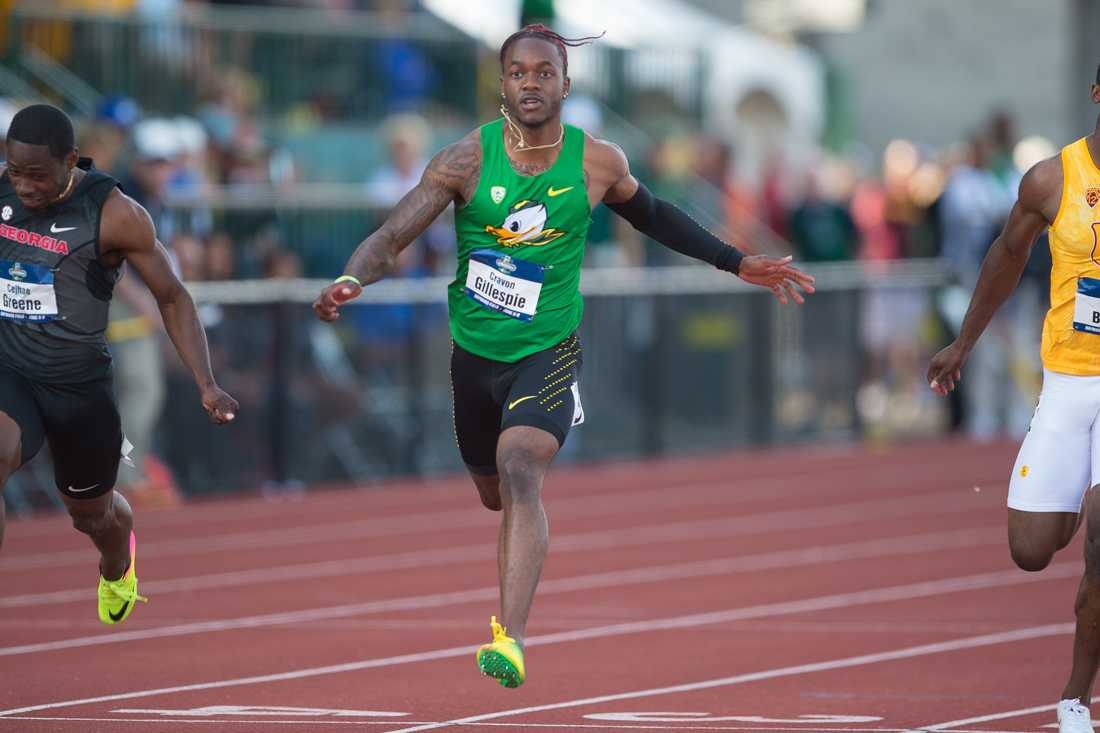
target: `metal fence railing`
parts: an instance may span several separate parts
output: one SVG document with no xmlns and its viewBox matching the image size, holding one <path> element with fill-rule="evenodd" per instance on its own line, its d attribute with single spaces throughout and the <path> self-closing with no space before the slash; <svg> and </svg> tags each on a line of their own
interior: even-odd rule
<svg viewBox="0 0 1100 733">
<path fill-rule="evenodd" d="M 950 424 L 950 403 L 933 396 L 923 379 L 928 358 L 949 338 L 940 324 L 934 297 L 949 278 L 938 260 L 913 260 L 886 264 L 844 263 L 814 267 L 818 290 L 803 306 L 780 306 L 769 294 L 722 273 L 702 267 L 585 270 L 581 279 L 587 307 L 579 333 L 585 353 L 580 387 L 587 422 L 572 433 L 557 461 L 570 462 L 713 452 L 781 444 L 927 436 L 942 433 Z M 459 472 L 463 468 L 454 442 L 449 371 L 450 340 L 445 301 L 447 278 L 384 280 L 373 285 L 331 325 L 316 321 L 309 305 L 326 280 L 261 280 L 188 283 L 204 320 L 218 382 L 242 403 L 234 425 L 216 429 L 202 410 L 191 379 L 164 339 L 167 401 L 154 434 L 129 436 L 165 461 L 186 493 L 195 494 L 301 483 L 368 483 L 388 477 Z M 6 497 L 15 512 L 53 496 L 47 455 L 14 476 Z"/>
<path fill-rule="evenodd" d="M 561 459 L 567 461 L 678 454 L 819 439 L 851 439 L 867 433 L 857 402 L 871 375 L 865 323 L 870 310 L 908 301 L 911 305 L 894 325 L 895 335 L 917 367 L 900 376 L 917 380 L 928 354 L 941 343 L 928 341 L 927 319 L 934 319 L 931 295 L 946 279 L 938 261 L 909 261 L 870 273 L 857 263 L 817 268 L 819 290 L 804 307 L 780 306 L 769 295 L 721 273 L 701 267 L 587 270 L 582 279 L 587 311 L 580 332 L 585 352 L 581 391 L 588 421 L 570 437 Z M 238 422 L 228 430 L 213 430 L 192 395 L 194 388 L 175 358 L 168 359 L 169 394 L 176 396 L 163 415 L 153 444 L 190 492 L 257 486 L 266 481 L 369 481 L 392 475 L 429 474 L 461 470 L 452 430 L 446 278 L 383 281 L 371 286 L 334 326 L 315 321 L 308 304 L 326 281 L 301 280 L 194 283 L 190 286 L 204 314 L 219 382 L 242 401 Z M 914 418 L 909 430 L 916 435 L 938 432 L 945 423 L 944 406 L 928 394 L 925 419 Z"/>
</svg>

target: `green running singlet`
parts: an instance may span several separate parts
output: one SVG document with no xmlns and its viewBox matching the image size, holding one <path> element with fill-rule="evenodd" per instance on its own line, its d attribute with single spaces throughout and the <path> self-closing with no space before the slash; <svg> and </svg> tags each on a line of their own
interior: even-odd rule
<svg viewBox="0 0 1100 733">
<path fill-rule="evenodd" d="M 451 331 L 454 341 L 465 350 L 494 361 L 513 362 L 558 344 L 578 328 L 584 309 L 579 287 L 580 271 L 591 214 L 582 169 L 585 141 L 583 130 L 566 124 L 561 152 L 552 167 L 538 176 L 524 176 L 512 170 L 503 143 L 503 117 L 479 128 L 483 155 L 478 187 L 470 203 L 455 210 L 458 264 L 456 278 L 449 286 L 448 295 Z"/>
</svg>

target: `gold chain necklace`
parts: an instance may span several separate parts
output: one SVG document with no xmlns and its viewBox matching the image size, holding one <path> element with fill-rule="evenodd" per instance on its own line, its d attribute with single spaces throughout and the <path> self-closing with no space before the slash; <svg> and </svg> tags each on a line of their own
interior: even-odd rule
<svg viewBox="0 0 1100 733">
<path fill-rule="evenodd" d="M 564 126 L 559 123 L 560 127 L 559 136 L 557 140 L 552 143 L 536 146 L 529 146 L 524 139 L 521 129 L 512 120 L 507 111 L 506 106 L 502 103 L 500 110 L 509 127 L 509 131 L 519 140 L 518 144 L 513 144 L 513 149 L 517 152 L 525 152 L 556 147 L 562 142 L 564 135 Z"/>
<path fill-rule="evenodd" d="M 56 204 L 66 198 L 72 190 L 75 179 L 75 171 L 70 171 L 70 176 L 67 185 L 61 194 L 52 201 L 50 205 Z"/>
</svg>

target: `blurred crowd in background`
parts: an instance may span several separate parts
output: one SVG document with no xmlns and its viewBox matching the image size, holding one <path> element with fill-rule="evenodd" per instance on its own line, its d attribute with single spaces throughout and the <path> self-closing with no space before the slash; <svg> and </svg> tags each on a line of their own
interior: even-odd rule
<svg viewBox="0 0 1100 733">
<path fill-rule="evenodd" d="M 1042 140 L 1021 135 L 1009 110 L 991 108 L 985 120 L 955 145 L 934 149 L 899 138 L 879 154 L 854 146 L 790 158 L 781 146 L 767 152 L 764 164 L 746 175 L 728 138 L 687 115 L 676 128 L 627 147 L 635 174 L 658 195 L 679 203 L 744 250 L 793 255 L 812 269 L 816 263 L 857 262 L 870 270 L 898 259 L 942 257 L 953 273 L 954 285 L 937 292 L 872 289 L 864 294 L 859 327 L 863 348 L 858 405 L 865 431 L 905 432 L 904 424 L 919 422 L 930 396 L 919 392 L 926 358 L 956 333 L 982 260 L 1014 202 L 1022 171 L 1056 149 Z M 182 278 L 191 282 L 266 278 L 333 277 L 353 249 L 416 182 L 433 152 L 480 121 L 459 109 L 442 108 L 434 91 L 443 82 L 421 46 L 396 38 L 363 54 L 361 74 L 385 82 L 371 103 L 378 119 L 369 141 L 349 135 L 336 155 L 367 162 L 346 175 L 332 196 L 349 200 L 346 207 L 323 205 L 289 220 L 277 204 L 222 208 L 218 202 L 237 197 L 247 203 L 256 191 L 294 196 L 307 184 L 328 184 L 317 148 L 300 144 L 311 136 L 344 141 L 339 125 L 324 126 L 330 111 L 346 102 L 321 90 L 282 110 L 273 125 L 263 80 L 245 66 L 216 61 L 194 64 L 204 51 L 192 38 L 186 52 L 196 102 L 191 114 L 165 116 L 142 100 L 108 89 L 88 114 L 77 115 L 79 148 L 149 211 Z M 973 359 L 969 379 L 947 413 L 950 425 L 981 438 L 1024 431 L 1038 386 L 1037 345 L 1049 265 L 1041 242 L 1018 296 L 998 317 Z M 168 386 L 189 380 L 157 329 L 158 317 L 150 297 L 130 275 L 119 289 L 110 335 L 118 361 L 124 421 L 136 435 L 153 433 Z M 356 310 L 354 356 L 377 381 L 399 360 L 385 356 L 446 317 L 440 310 L 393 305 Z M 641 239 L 601 206 L 593 214 L 587 267 L 687 264 L 678 254 Z M 216 350 L 218 375 L 245 406 L 261 408 L 270 397 L 251 376 L 256 354 L 237 329 Z M 442 218 L 399 260 L 395 277 L 449 276 L 454 270 L 454 230 Z M 238 5 L 237 0 L 59 0 L 58 7 L 167 18 L 201 5 Z M 305 0 L 267 3 L 248 0 L 247 5 L 311 7 L 332 14 L 372 10 L 399 22 L 419 4 L 402 0 Z M 614 139 L 615 129 L 592 98 L 578 92 L 565 109 L 565 120 Z M 354 379 L 336 367 L 315 388 L 330 391 L 329 405 L 348 399 Z M 170 473 L 153 457 L 132 483 L 171 485 Z M 212 340 L 217 344 L 224 312 L 212 304 L 201 311 Z M 0 97 L 0 130 L 23 101 Z M 171 34 L 171 26 L 158 22 L 147 33 Z M 495 86 L 495 76 L 482 74 L 479 90 Z M 53 49 L 62 63 L 71 63 L 63 48 Z M 237 42 L 246 50 L 253 41 L 243 33 Z M 314 338 L 308 347 L 322 353 L 326 347 Z M 851 366 L 822 364 L 820 370 Z"/>
</svg>

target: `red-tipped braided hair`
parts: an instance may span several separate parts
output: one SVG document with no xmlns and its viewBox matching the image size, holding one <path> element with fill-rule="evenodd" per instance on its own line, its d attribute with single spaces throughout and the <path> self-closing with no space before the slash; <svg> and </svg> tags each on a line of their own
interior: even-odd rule
<svg viewBox="0 0 1100 733">
<path fill-rule="evenodd" d="M 507 38 L 502 45 L 500 51 L 500 62 L 503 67 L 506 53 L 509 47 L 517 41 L 524 38 L 536 38 L 548 41 L 555 45 L 562 59 L 563 65 L 563 76 L 568 75 L 568 60 L 567 47 L 576 47 L 588 44 L 603 37 L 604 32 L 597 36 L 590 36 L 575 38 L 566 38 L 557 33 L 544 24 L 537 23 L 527 25 Z"/>
</svg>

